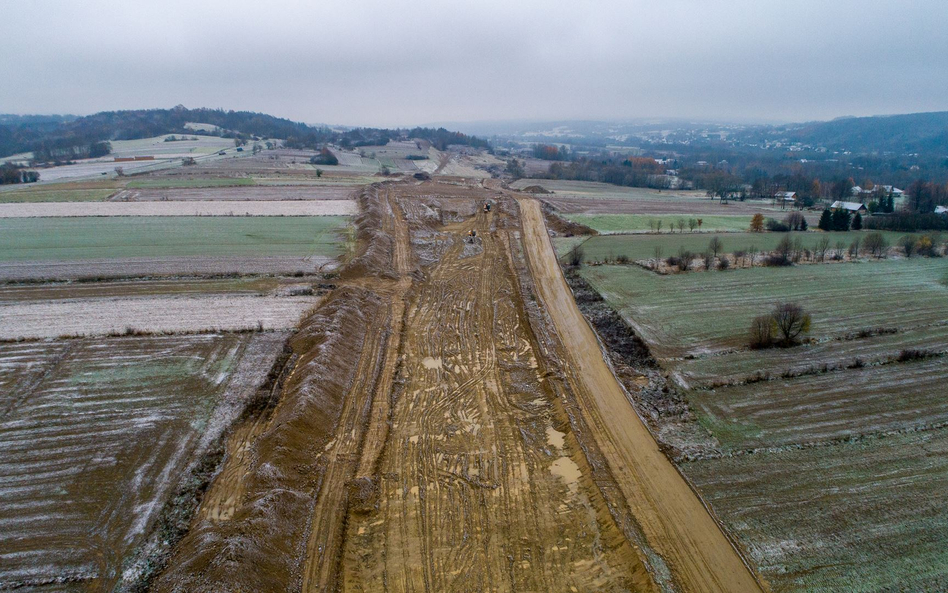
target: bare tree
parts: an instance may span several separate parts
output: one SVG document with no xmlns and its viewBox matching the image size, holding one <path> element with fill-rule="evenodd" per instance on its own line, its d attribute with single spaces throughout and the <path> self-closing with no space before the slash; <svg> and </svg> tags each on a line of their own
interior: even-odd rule
<svg viewBox="0 0 948 593">
<path fill-rule="evenodd" d="M 653 249 L 653 254 L 655 262 L 655 268 L 657 268 L 659 263 L 662 259 L 663 253 L 663 247 L 660 245 L 655 245 Z"/>
<path fill-rule="evenodd" d="M 802 307 L 794 303 L 778 303 L 771 315 L 773 319 L 781 345 L 786 346 L 790 346 L 796 343 L 801 335 L 809 331 L 811 324 L 811 316 L 803 311 Z"/>
<path fill-rule="evenodd" d="M 828 236 L 823 236 L 817 243 L 815 247 L 815 252 L 817 256 L 821 262 L 825 261 L 826 254 L 829 249 L 830 244 L 830 240 Z"/>
<path fill-rule="evenodd" d="M 661 232 L 663 221 L 660 219 L 656 221 L 656 231 L 657 233 L 661 233 Z"/>
<path fill-rule="evenodd" d="M 712 253 L 714 258 L 717 258 L 719 254 L 723 249 L 723 241 L 718 237 L 716 236 L 711 239 L 709 243 L 708 250 Z"/>
<path fill-rule="evenodd" d="M 739 266 L 743 266 L 744 260 L 747 254 L 745 250 L 735 250 L 733 253 L 735 259 L 735 263 Z"/>
<path fill-rule="evenodd" d="M 680 233 L 682 233 L 684 229 L 687 224 L 686 219 L 680 217 L 677 221 L 677 226 Z"/>
<path fill-rule="evenodd" d="M 748 249 L 748 256 L 750 267 L 752 267 L 755 265 L 757 256 L 759 251 L 756 245 L 751 245 Z"/>
<path fill-rule="evenodd" d="M 697 227 L 697 220 L 693 218 L 689 218 L 688 223 L 689 231 L 694 232 L 696 227 Z"/>
<path fill-rule="evenodd" d="M 861 237 L 856 237 L 852 242 L 849 247 L 849 255 L 851 259 L 855 259 L 858 257 L 861 245 Z"/>
<path fill-rule="evenodd" d="M 714 257 L 711 251 L 707 250 L 702 254 L 702 258 L 704 265 L 706 271 L 710 271 L 713 267 Z"/>
</svg>

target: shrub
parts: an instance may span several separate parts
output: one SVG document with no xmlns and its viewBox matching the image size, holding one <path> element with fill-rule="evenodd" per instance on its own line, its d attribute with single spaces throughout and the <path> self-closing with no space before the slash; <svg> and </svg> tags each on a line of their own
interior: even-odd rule
<svg viewBox="0 0 948 593">
<path fill-rule="evenodd" d="M 908 362 L 918 360 L 922 360 L 928 358 L 933 357 L 933 353 L 931 351 L 918 349 L 902 349 L 900 352 L 896 360 L 899 362 Z"/>
<path fill-rule="evenodd" d="M 939 255 L 935 246 L 937 241 L 930 236 L 926 235 L 918 239 L 914 250 L 920 255 L 926 257 L 938 257 Z"/>
<path fill-rule="evenodd" d="M 799 230 L 806 230 L 805 226 L 806 222 L 802 213 L 798 212 L 792 212 L 786 216 L 783 223 L 790 230 L 796 231 Z"/>
<path fill-rule="evenodd" d="M 582 247 L 577 246 L 570 253 L 569 260 L 569 264 L 573 267 L 580 267 L 584 260 L 584 253 Z"/>
<path fill-rule="evenodd" d="M 767 229 L 772 232 L 786 232 L 790 231 L 790 227 L 784 223 L 773 219 L 767 219 L 765 225 Z"/>
<path fill-rule="evenodd" d="M 918 239 L 915 235 L 905 235 L 898 240 L 898 244 L 907 258 L 911 258 L 915 251 Z"/>
<path fill-rule="evenodd" d="M 773 320 L 770 315 L 756 316 L 752 321 L 749 333 L 749 346 L 753 349 L 760 349 L 773 347 L 774 341 L 774 331 L 775 329 Z"/>
<path fill-rule="evenodd" d="M 713 267 L 714 257 L 711 251 L 706 251 L 702 254 L 702 258 L 704 265 L 705 271 L 710 271 Z"/>
<path fill-rule="evenodd" d="M 723 257 L 719 259 L 718 264 L 718 268 L 721 270 L 725 270 L 729 269 L 730 265 L 730 261 L 727 257 Z"/>
<path fill-rule="evenodd" d="M 684 249 L 685 248 L 680 248 L 677 258 L 678 259 L 677 264 L 679 271 L 684 272 L 688 271 L 690 269 L 694 256 L 691 252 Z"/>
<path fill-rule="evenodd" d="M 881 258 L 885 256 L 889 246 L 888 242 L 882 234 L 878 232 L 874 232 L 868 234 L 863 240 L 863 246 L 866 251 L 876 258 Z"/>
<path fill-rule="evenodd" d="M 616 261 L 619 265 L 620 264 L 624 265 L 629 263 L 630 259 L 627 255 L 623 254 L 618 256 L 617 255 Z"/>
</svg>

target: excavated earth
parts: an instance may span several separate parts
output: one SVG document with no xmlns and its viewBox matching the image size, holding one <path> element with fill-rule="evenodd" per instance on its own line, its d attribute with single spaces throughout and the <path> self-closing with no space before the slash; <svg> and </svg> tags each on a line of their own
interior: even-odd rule
<svg viewBox="0 0 948 593">
<path fill-rule="evenodd" d="M 278 397 L 229 433 L 225 460 L 186 533 L 168 558 L 154 558 L 156 571 L 128 572 L 127 590 L 147 584 L 155 591 L 558 591 L 761 590 L 758 583 L 699 499 L 660 451 L 610 371 L 592 331 L 584 322 L 556 266 L 539 203 L 488 181 L 376 183 L 361 190 L 358 237 L 361 249 L 341 270 L 337 284 L 289 341 L 290 353 Z M 588 334 L 569 331 L 569 324 L 580 323 Z M 481 211 L 487 200 L 494 204 L 491 213 Z"/>
</svg>

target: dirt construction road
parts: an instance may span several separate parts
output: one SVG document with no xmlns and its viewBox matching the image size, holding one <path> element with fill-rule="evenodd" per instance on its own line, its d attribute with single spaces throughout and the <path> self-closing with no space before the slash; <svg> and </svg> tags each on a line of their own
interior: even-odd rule
<svg viewBox="0 0 948 593">
<path fill-rule="evenodd" d="M 360 252 L 342 271 L 339 285 L 290 342 L 293 353 L 281 399 L 269 416 L 233 433 L 224 467 L 205 499 L 205 505 L 156 583 L 156 591 L 282 590 L 289 591 L 760 591 L 757 583 L 703 506 L 657 447 L 603 361 L 597 343 L 562 282 L 536 201 L 517 202 L 501 191 L 472 182 L 385 183 L 366 189 L 360 199 Z M 489 214 L 480 208 L 488 198 L 496 205 Z M 464 239 L 471 228 L 478 232 L 475 243 Z"/>
<path fill-rule="evenodd" d="M 596 427 L 596 438 L 649 543 L 663 559 L 683 589 L 691 591 L 761 591 L 760 587 L 736 551 L 698 498 L 672 464 L 660 451 L 655 441 L 630 404 L 625 393 L 603 358 L 596 336 L 581 314 L 562 275 L 546 230 L 540 205 L 536 200 L 520 200 L 525 246 L 541 299 L 569 353 L 572 362 L 574 386 L 592 425 Z"/>
</svg>

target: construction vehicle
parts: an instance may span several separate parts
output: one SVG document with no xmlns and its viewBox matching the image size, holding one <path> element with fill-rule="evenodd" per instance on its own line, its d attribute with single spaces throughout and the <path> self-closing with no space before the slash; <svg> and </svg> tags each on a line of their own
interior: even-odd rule
<svg viewBox="0 0 948 593">
<path fill-rule="evenodd" d="M 489 201 L 484 204 L 483 208 L 483 212 L 485 213 L 489 213 L 491 211 L 492 205 Z"/>
<path fill-rule="evenodd" d="M 475 229 L 470 229 L 467 234 L 468 238 L 468 242 L 471 243 L 475 243 L 476 241 L 477 233 Z"/>
</svg>

